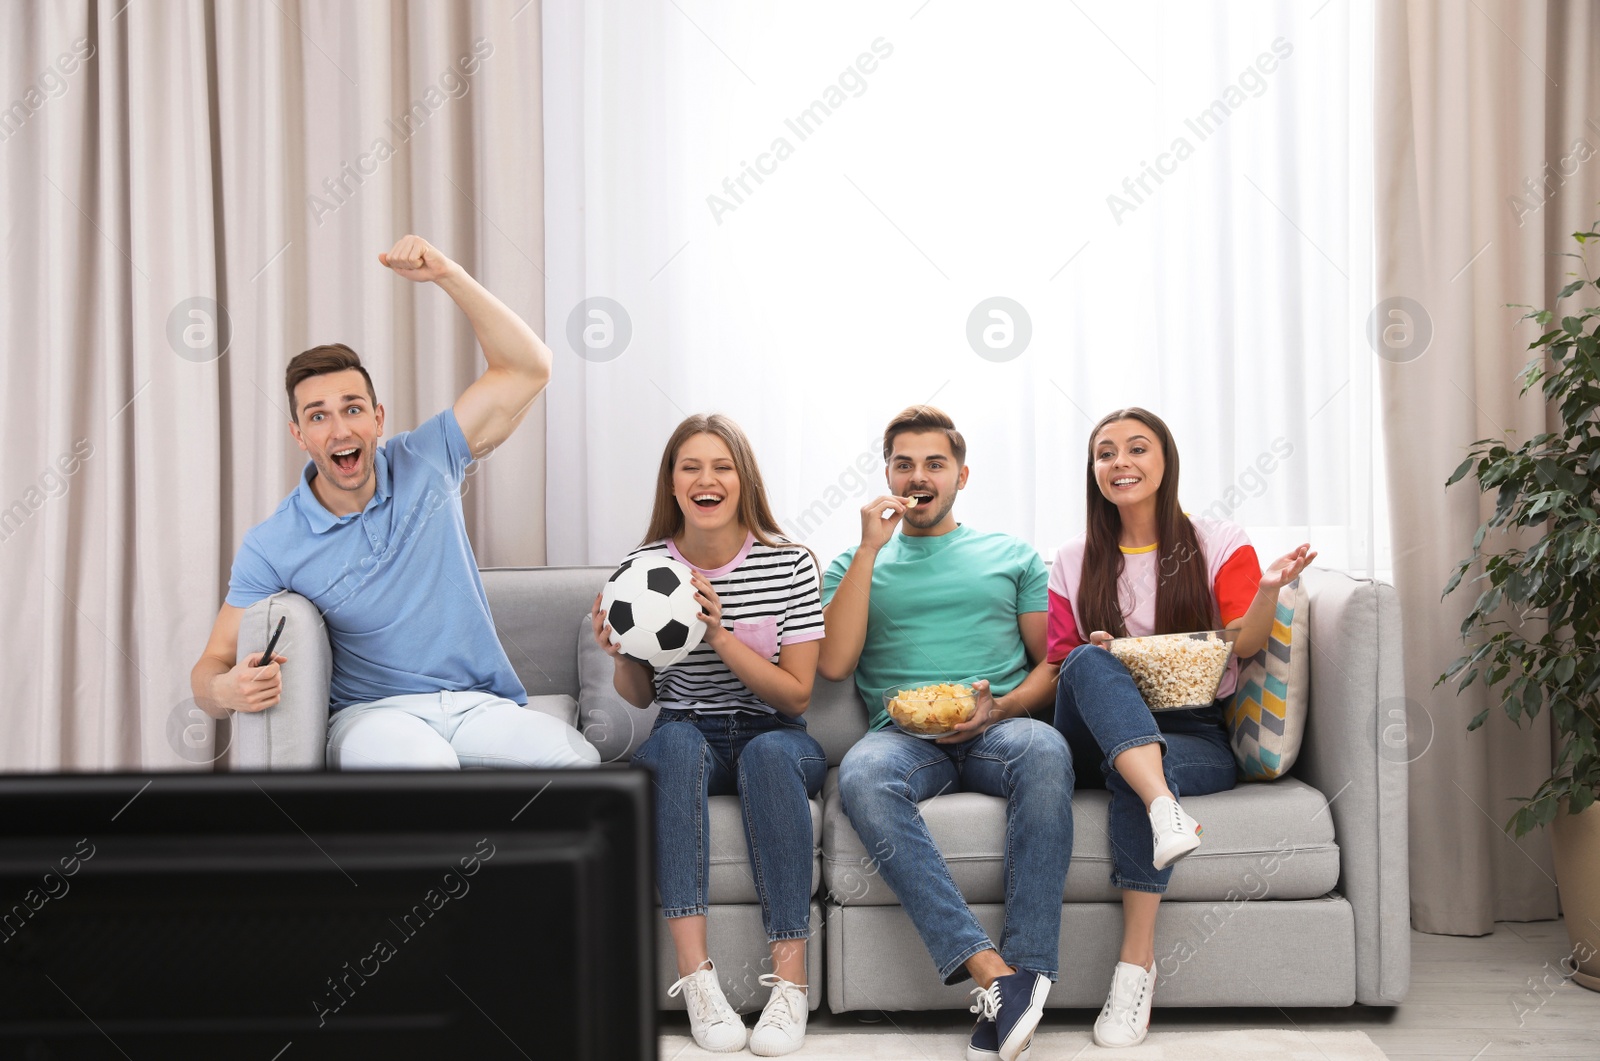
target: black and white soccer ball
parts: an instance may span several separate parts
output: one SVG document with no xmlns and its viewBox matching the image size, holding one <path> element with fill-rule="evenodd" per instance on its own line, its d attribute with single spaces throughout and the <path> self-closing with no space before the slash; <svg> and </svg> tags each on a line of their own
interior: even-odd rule
<svg viewBox="0 0 1600 1061">
<path fill-rule="evenodd" d="M 603 590 L 601 604 L 612 631 L 611 640 L 626 656 L 659 670 L 679 662 L 702 641 L 706 626 L 698 617 L 701 611 L 689 567 L 671 557 L 663 555 L 636 557 L 624 562 L 609 578 Z"/>
</svg>

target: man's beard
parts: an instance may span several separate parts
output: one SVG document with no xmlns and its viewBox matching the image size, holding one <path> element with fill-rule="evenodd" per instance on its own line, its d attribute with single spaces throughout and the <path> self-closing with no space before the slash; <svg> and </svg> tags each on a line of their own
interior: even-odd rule
<svg viewBox="0 0 1600 1061">
<path fill-rule="evenodd" d="M 324 455 L 314 460 L 319 474 L 330 487 L 353 492 L 357 492 L 364 488 L 371 477 L 374 468 L 367 462 L 367 452 L 364 448 L 357 459 L 355 471 L 359 478 L 353 483 L 347 483 L 330 455 Z"/>
<path fill-rule="evenodd" d="M 955 500 L 953 496 L 942 500 L 936 495 L 934 502 L 922 503 L 906 512 L 905 520 L 919 529 L 928 529 L 942 522 L 952 509 Z M 939 508 L 932 508 L 937 503 Z"/>
</svg>

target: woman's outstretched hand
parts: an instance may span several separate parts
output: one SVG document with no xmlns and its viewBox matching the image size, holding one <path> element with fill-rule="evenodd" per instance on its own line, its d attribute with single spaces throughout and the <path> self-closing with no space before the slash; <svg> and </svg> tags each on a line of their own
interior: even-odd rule
<svg viewBox="0 0 1600 1061">
<path fill-rule="evenodd" d="M 1310 549 L 1309 543 L 1305 543 L 1274 561 L 1261 576 L 1259 588 L 1275 591 L 1280 590 L 1295 579 L 1319 555 Z"/>
</svg>

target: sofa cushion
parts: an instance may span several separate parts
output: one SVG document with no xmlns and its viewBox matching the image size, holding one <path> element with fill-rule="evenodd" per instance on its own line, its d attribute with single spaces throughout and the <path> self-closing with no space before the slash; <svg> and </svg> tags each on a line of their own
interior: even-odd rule
<svg viewBox="0 0 1600 1061">
<path fill-rule="evenodd" d="M 1354 1001 L 1355 921 L 1351 903 L 1336 895 L 1296 902 L 1161 902 L 1156 927 L 1157 1021 L 1179 1019 L 1168 1007 L 1209 1006 L 1260 1006 L 1261 1019 L 1289 1017 L 1279 1007 L 1350 1005 Z M 830 906 L 826 923 L 827 1003 L 834 1014 L 863 1010 L 943 1010 L 957 1012 L 967 1004 L 971 981 L 942 985 L 912 922 L 897 907 Z M 1069 903 L 1062 908 L 1058 945 L 1059 977 L 1044 1002 L 1049 1009 L 1095 1007 L 1106 997 L 1107 973 L 1118 959 L 1125 921 L 1120 903 Z M 1090 1058 L 1189 1058 L 1206 1055 L 1171 1038 L 1168 1047 L 1130 1051 L 1081 1050 L 1033 1054 L 1038 1061 Z M 1000 939 L 1004 926 L 1004 905 L 979 903 L 971 913 L 991 939 Z M 1327 1056 L 1308 1045 L 1303 1051 L 1281 1052 L 1269 1056 L 1325 1061 Z M 1083 1028 L 1083 1015 L 1046 1016 L 1047 1025 Z M 1239 1056 L 1219 1048 L 1211 1058 Z M 1218 1024 L 1239 1020 L 1218 1013 Z M 895 1013 L 896 1025 L 909 1022 Z M 932 1058 L 959 1056 L 953 1051 Z"/>
<path fill-rule="evenodd" d="M 839 682 L 828 681 L 819 675 L 815 680 L 810 704 L 805 715 L 809 734 L 822 746 L 827 756 L 830 767 L 837 767 L 845 754 L 866 732 L 868 714 L 852 678 Z"/>
<path fill-rule="evenodd" d="M 492 568 L 479 571 L 501 645 L 530 697 L 554 694 L 578 695 L 578 660 L 572 649 L 571 622 L 588 613 L 593 600 L 611 569 L 595 567 L 552 567 L 544 568 Z"/>
<path fill-rule="evenodd" d="M 602 763 L 628 763 L 636 749 L 650 736 L 659 708 L 655 703 L 644 709 L 634 707 L 617 693 L 613 681 L 614 666 L 610 657 L 594 641 L 591 621 L 586 613 L 578 623 L 576 655 L 580 689 L 577 709 L 582 722 L 578 726 L 584 736 L 600 753 Z"/>
<path fill-rule="evenodd" d="M 755 904 L 759 901 L 754 885 L 742 815 L 740 799 L 736 796 L 713 796 L 709 801 L 710 817 L 710 875 L 708 881 L 708 900 L 711 905 L 730 904 Z M 821 800 L 813 798 L 810 802 L 814 858 L 810 894 L 815 895 L 820 882 L 821 869 L 819 859 L 814 856 L 820 847 L 822 832 L 823 809 Z"/>
<path fill-rule="evenodd" d="M 1339 877 L 1339 854 L 1323 793 L 1293 777 L 1269 783 L 1243 783 L 1231 791 L 1184 799 L 1184 808 L 1204 825 L 1203 845 L 1175 870 L 1166 896 L 1179 901 L 1214 901 L 1232 898 L 1295 900 L 1317 898 L 1334 889 Z M 922 803 L 922 814 L 932 837 L 944 855 L 953 879 L 968 903 L 1004 902 L 1003 851 L 1006 803 L 1000 798 L 965 792 L 949 792 Z M 823 884 L 827 897 L 842 905 L 889 905 L 899 903 L 845 816 L 838 792 L 837 770 L 831 770 L 824 788 Z M 1111 865 L 1107 825 L 1109 793 L 1099 789 L 1078 789 L 1074 794 L 1074 843 L 1064 896 L 1065 902 L 1109 902 L 1121 895 L 1110 883 Z"/>
</svg>

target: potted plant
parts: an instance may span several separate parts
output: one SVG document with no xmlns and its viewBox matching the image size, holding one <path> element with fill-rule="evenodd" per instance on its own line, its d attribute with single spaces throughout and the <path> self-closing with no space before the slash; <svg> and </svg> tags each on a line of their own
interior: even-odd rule
<svg viewBox="0 0 1600 1061">
<path fill-rule="evenodd" d="M 1517 446 L 1495 438 L 1477 441 L 1446 483 L 1447 488 L 1472 472 L 1481 492 L 1496 491 L 1494 513 L 1475 531 L 1471 555 L 1456 566 L 1443 593 L 1448 597 L 1473 570 L 1481 589 L 1460 630 L 1470 652 L 1454 661 L 1436 684 L 1459 678 L 1458 693 L 1479 678 L 1500 696 L 1500 706 L 1515 723 L 1548 707 L 1558 743 L 1553 771 L 1513 814 L 1505 827 L 1518 837 L 1539 826 L 1552 825 L 1558 884 L 1579 984 L 1600 991 L 1600 809 L 1594 807 L 1600 792 L 1600 509 L 1600 306 L 1592 305 L 1559 318 L 1551 309 L 1526 313 L 1544 332 L 1528 346 L 1537 354 L 1520 375 L 1524 396 L 1537 384 L 1559 414 L 1560 430 L 1539 434 Z M 1600 282 L 1584 276 L 1562 288 L 1556 303 L 1600 292 Z M 1581 244 L 1600 237 L 1600 221 L 1573 236 Z M 1503 539 L 1514 531 L 1524 543 L 1538 536 L 1528 548 L 1513 547 Z M 1471 719 L 1468 730 L 1482 726 L 1491 708 Z M 1513 609 L 1524 621 L 1506 622 L 1503 609 Z M 1503 548 L 1485 548 L 1491 531 Z M 1528 617 L 1544 621 L 1529 631 Z"/>
</svg>

